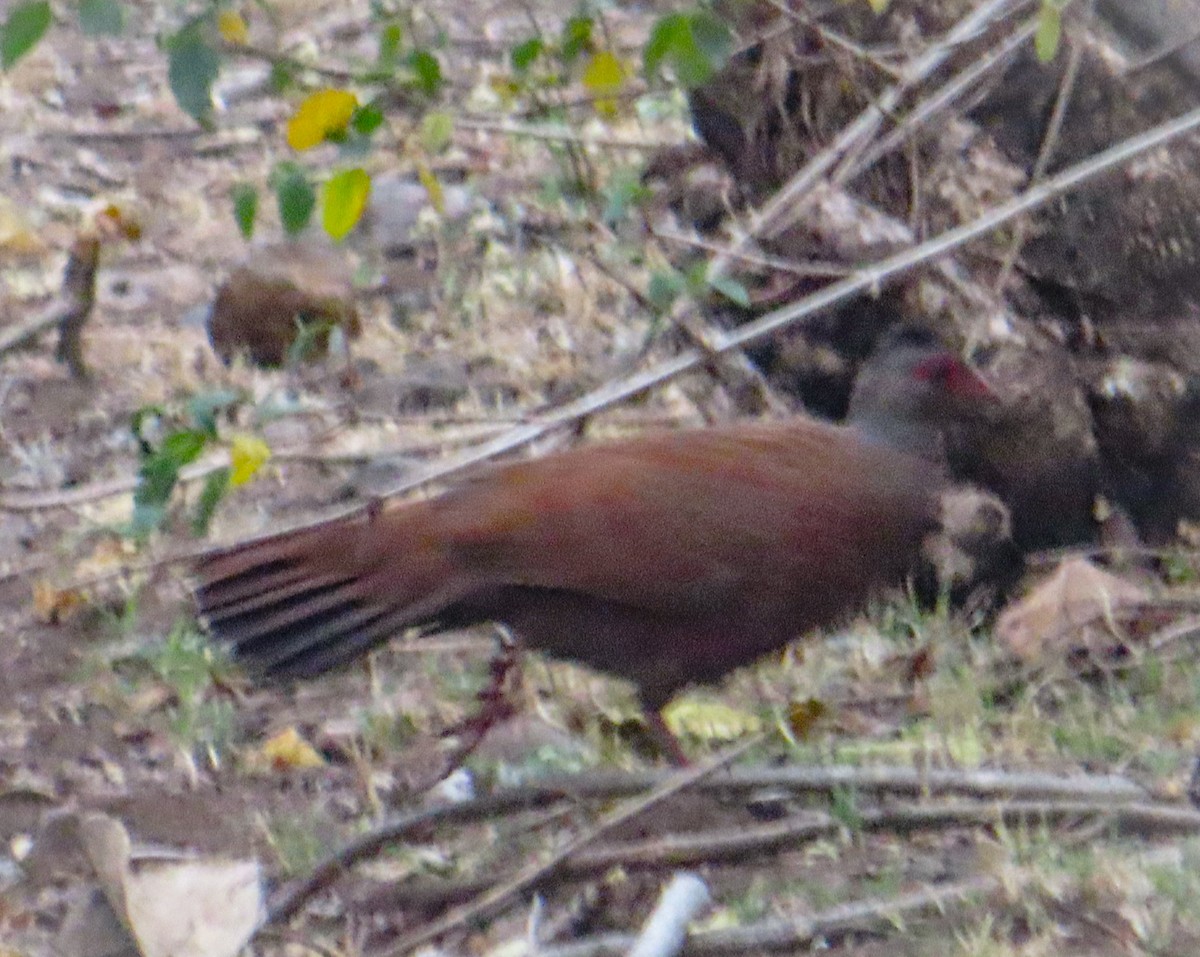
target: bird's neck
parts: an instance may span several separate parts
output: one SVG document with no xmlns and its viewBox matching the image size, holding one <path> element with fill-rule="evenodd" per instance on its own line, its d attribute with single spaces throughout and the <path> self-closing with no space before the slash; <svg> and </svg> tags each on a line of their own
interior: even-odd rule
<svg viewBox="0 0 1200 957">
<path fill-rule="evenodd" d="M 942 431 L 927 420 L 897 414 L 895 409 L 867 407 L 856 409 L 852 408 L 847 423 L 858 431 L 865 439 L 875 444 L 884 445 L 904 453 L 920 457 L 932 462 L 942 463 L 945 459 L 945 441 Z"/>
</svg>

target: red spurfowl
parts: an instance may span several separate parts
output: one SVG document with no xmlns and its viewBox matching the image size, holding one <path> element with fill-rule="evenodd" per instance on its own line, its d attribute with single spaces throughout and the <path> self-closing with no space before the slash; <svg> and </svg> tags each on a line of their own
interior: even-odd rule
<svg viewBox="0 0 1200 957">
<path fill-rule="evenodd" d="M 345 663 L 407 629 L 440 630 L 486 621 L 504 622 L 529 647 L 633 681 L 656 733 L 666 732 L 659 711 L 682 686 L 710 682 L 860 605 L 876 585 L 900 580 L 935 521 L 942 482 L 937 425 L 949 409 L 990 394 L 984 381 L 955 357 L 922 341 L 900 341 L 862 375 L 851 404 L 852 425 L 840 427 L 804 417 L 653 434 L 586 446 L 493 468 L 432 499 L 403 503 L 210 553 L 197 562 L 197 602 L 211 630 L 257 675 L 309 678 Z"/>
</svg>

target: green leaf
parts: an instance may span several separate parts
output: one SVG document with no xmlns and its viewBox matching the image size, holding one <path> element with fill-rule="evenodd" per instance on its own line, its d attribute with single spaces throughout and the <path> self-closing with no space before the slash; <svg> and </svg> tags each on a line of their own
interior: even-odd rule
<svg viewBox="0 0 1200 957">
<path fill-rule="evenodd" d="M 180 469 L 197 458 L 209 440 L 209 436 L 200 430 L 181 430 L 167 435 L 158 451 L 150 451 L 144 433 L 144 427 L 150 416 L 160 420 L 162 410 L 144 406 L 134 416 L 133 429 L 142 444 L 145 457 L 139 471 L 139 481 L 134 493 L 134 508 L 129 532 L 138 540 L 143 540 L 163 522 L 171 494 L 177 482 Z"/>
<path fill-rule="evenodd" d="M 21 58 L 32 49 L 45 33 L 52 21 L 50 4 L 45 0 L 31 0 L 14 6 L 0 29 L 0 66 L 6 69 L 10 68 Z"/>
<path fill-rule="evenodd" d="M 212 87 L 219 73 L 220 57 L 205 39 L 202 33 L 201 23 L 197 21 L 183 28 L 168 41 L 168 77 L 170 87 L 180 108 L 206 128 L 211 123 L 212 101 Z"/>
<path fill-rule="evenodd" d="M 352 230 L 361 217 L 370 194 L 371 184 L 370 176 L 361 168 L 352 168 L 335 173 L 325 184 L 323 208 L 323 226 L 327 234 L 335 240 L 341 240 Z"/>
<path fill-rule="evenodd" d="M 228 468 L 222 467 L 207 477 L 194 513 L 191 525 L 193 533 L 198 537 L 206 534 L 217 507 L 229 487 L 229 478 L 230 472 Z"/>
<path fill-rule="evenodd" d="M 316 205 L 316 190 L 303 170 L 293 163 L 282 163 L 277 167 L 274 179 L 274 188 L 281 221 L 288 235 L 296 235 L 308 225 Z"/>
<path fill-rule="evenodd" d="M 78 12 L 80 26 L 84 34 L 91 36 L 119 35 L 123 30 L 125 10 L 117 0 L 80 0 Z"/>
<path fill-rule="evenodd" d="M 510 61 L 514 69 L 519 72 L 525 72 L 544 51 L 544 41 L 539 37 L 534 37 L 515 46 L 510 53 Z"/>
<path fill-rule="evenodd" d="M 249 239 L 253 234 L 257 215 L 259 195 L 257 190 L 252 184 L 243 182 L 235 184 L 232 188 L 232 195 L 235 220 L 243 237 Z"/>
<path fill-rule="evenodd" d="M 399 61 L 399 52 L 403 36 L 403 27 L 397 23 L 389 23 L 384 26 L 380 32 L 377 62 L 380 67 L 386 70 L 394 69 Z"/>
<path fill-rule="evenodd" d="M 604 192 L 606 203 L 602 216 L 603 222 L 611 227 L 624 220 L 629 214 L 630 209 L 650 196 L 650 190 L 642 183 L 639 170 L 626 168 L 617 171 L 610 177 Z"/>
<path fill-rule="evenodd" d="M 210 438 L 204 431 L 195 429 L 184 429 L 167 434 L 163 442 L 159 454 L 174 461 L 178 467 L 192 463 L 199 457 Z"/>
<path fill-rule="evenodd" d="M 654 26 L 643 50 L 644 69 L 647 76 L 653 76 L 665 66 L 670 66 L 679 82 L 690 88 L 703 84 L 724 65 L 732 49 L 732 36 L 724 23 L 709 14 L 708 13 L 674 14 L 663 17 Z"/>
<path fill-rule="evenodd" d="M 653 307 L 661 313 L 666 313 L 685 288 L 685 280 L 678 272 L 672 271 L 655 272 L 650 279 L 647 290 L 647 297 Z"/>
<path fill-rule="evenodd" d="M 432 96 L 438 92 L 443 84 L 443 77 L 440 63 L 434 55 L 426 50 L 413 50 L 408 59 L 408 65 L 412 70 L 415 76 L 418 88 L 427 95 Z"/>
<path fill-rule="evenodd" d="M 1036 55 L 1041 63 L 1048 63 L 1055 58 L 1061 41 L 1062 23 L 1062 11 L 1060 5 L 1052 0 L 1043 0 L 1039 15 L 1034 41 Z"/>
<path fill-rule="evenodd" d="M 716 291 L 740 307 L 747 308 L 751 305 L 750 296 L 744 285 L 727 275 L 719 275 L 709 279 L 709 285 Z"/>
<path fill-rule="evenodd" d="M 296 84 L 296 69 L 291 63 L 280 61 L 271 65 L 270 76 L 270 83 L 272 90 L 276 93 L 285 93 Z"/>
<path fill-rule="evenodd" d="M 363 136 L 369 136 L 384 123 L 384 114 L 376 104 L 372 102 L 359 107 L 352 116 L 351 125 L 356 132 Z"/>
<path fill-rule="evenodd" d="M 594 22 L 591 17 L 575 16 L 568 20 L 562 32 L 560 56 L 564 63 L 569 64 L 591 47 Z"/>
</svg>

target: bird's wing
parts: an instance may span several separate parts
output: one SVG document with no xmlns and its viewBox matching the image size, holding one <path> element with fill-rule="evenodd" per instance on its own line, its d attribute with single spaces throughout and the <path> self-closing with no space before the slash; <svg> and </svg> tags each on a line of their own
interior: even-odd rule
<svg viewBox="0 0 1200 957">
<path fill-rule="evenodd" d="M 506 466 L 431 502 L 433 530 L 447 552 L 448 564 L 467 571 L 485 585 L 520 585 L 567 590 L 661 612 L 718 608 L 757 582 L 850 581 L 881 565 L 880 553 L 907 550 L 929 522 L 938 473 L 932 466 L 864 441 L 844 429 L 806 421 L 649 435 Z"/>
</svg>

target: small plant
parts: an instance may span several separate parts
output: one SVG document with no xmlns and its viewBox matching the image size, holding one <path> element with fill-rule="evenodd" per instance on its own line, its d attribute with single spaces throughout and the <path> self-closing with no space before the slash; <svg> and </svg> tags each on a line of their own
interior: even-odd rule
<svg viewBox="0 0 1200 957">
<path fill-rule="evenodd" d="M 141 462 L 134 497 L 133 516 L 124 531 L 139 544 L 143 542 L 167 520 L 170 504 L 184 468 L 197 461 L 205 449 L 222 444 L 218 431 L 218 417 L 230 414 L 243 400 L 239 393 L 228 390 L 218 390 L 193 397 L 180 409 L 169 409 L 156 405 L 143 407 L 134 414 L 131 427 L 138 444 Z M 228 489 L 249 481 L 269 456 L 269 449 L 260 438 L 235 434 L 228 443 L 231 464 L 209 471 L 191 518 L 193 534 L 204 535 L 218 505 Z"/>
<path fill-rule="evenodd" d="M 213 647 L 190 623 L 180 623 L 173 628 L 163 643 L 145 652 L 145 658 L 157 677 L 172 690 L 175 703 L 168 711 L 170 733 L 179 746 L 191 754 L 204 752 L 212 765 L 216 766 L 222 753 L 227 750 L 233 736 L 234 716 L 232 703 L 228 699 L 213 697 L 214 676 L 219 672 L 221 664 Z"/>
<path fill-rule="evenodd" d="M 326 853 L 327 849 L 318 835 L 317 821 L 304 819 L 293 816 L 273 815 L 263 820 L 262 825 L 268 842 L 277 856 L 282 873 L 286 876 L 291 876 L 308 873 Z"/>
</svg>

